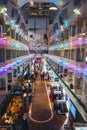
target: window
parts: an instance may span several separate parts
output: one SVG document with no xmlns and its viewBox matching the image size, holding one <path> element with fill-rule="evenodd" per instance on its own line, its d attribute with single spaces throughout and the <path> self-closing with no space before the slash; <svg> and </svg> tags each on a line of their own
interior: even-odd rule
<svg viewBox="0 0 87 130">
<path fill-rule="evenodd" d="M 18 66 L 18 73 L 20 73 L 20 66 Z"/>
<path fill-rule="evenodd" d="M 62 15 L 63 19 L 67 19 L 68 17 L 67 11 L 68 13 L 67 9 L 68 8 L 64 9 L 62 12 Z"/>
<path fill-rule="evenodd" d="M 9 73 L 7 74 L 8 80 L 9 83 L 12 82 L 12 73 Z"/>
<path fill-rule="evenodd" d="M 0 25 L 0 37 L 3 37 L 3 27 L 4 26 Z"/>
<path fill-rule="evenodd" d="M 17 51 L 17 57 L 21 56 L 20 55 L 20 51 L 18 49 Z"/>
<path fill-rule="evenodd" d="M 11 32 L 11 27 L 9 26 L 4 26 L 4 30 L 5 36 L 10 36 Z"/>
<path fill-rule="evenodd" d="M 13 72 L 13 76 L 16 77 L 17 73 L 17 69 L 14 69 Z"/>
<path fill-rule="evenodd" d="M 73 26 L 70 26 L 70 36 L 75 36 L 75 33 L 76 29 L 75 25 L 71 25 Z"/>
<path fill-rule="evenodd" d="M 19 36 L 17 32 L 16 34 L 16 40 L 20 39 L 19 38 Z"/>
<path fill-rule="evenodd" d="M 65 50 L 64 52 L 64 56 L 65 58 L 69 58 L 70 55 L 69 50 Z"/>
<path fill-rule="evenodd" d="M 75 58 L 75 50 L 73 48 L 71 51 L 71 57 L 70 57 L 73 61 Z"/>
<path fill-rule="evenodd" d="M 78 33 L 81 33 L 82 31 L 82 20 L 78 20 L 78 26 L 77 30 L 78 28 Z"/>
<path fill-rule="evenodd" d="M 5 52 L 4 48 L 0 48 L 0 62 L 5 62 Z"/>
<path fill-rule="evenodd" d="M 4 78 L 1 78 L 0 81 L 0 90 L 5 90 L 6 84 L 6 82 Z"/>
<path fill-rule="evenodd" d="M 6 50 L 6 60 L 10 60 L 11 58 L 11 50 L 7 49 L 9 50 Z"/>
<path fill-rule="evenodd" d="M 12 8 L 11 15 L 13 17 L 17 17 L 18 12 L 17 11 L 16 9 Z"/>
<path fill-rule="evenodd" d="M 74 6 L 80 6 L 81 4 L 81 0 L 74 0 Z"/>
<path fill-rule="evenodd" d="M 84 60 L 84 48 L 77 48 L 76 51 L 76 61 L 79 62 L 83 62 Z"/>
<path fill-rule="evenodd" d="M 65 24 L 63 23 L 63 19 L 62 15 L 59 15 L 59 21 L 60 25 L 61 25 Z"/>
<path fill-rule="evenodd" d="M 19 35 L 19 40 L 21 43 L 21 35 Z"/>
<path fill-rule="evenodd" d="M 16 50 L 12 50 L 12 58 L 16 58 Z"/>
<path fill-rule="evenodd" d="M 65 29 L 64 35 L 64 39 L 68 39 L 68 32 L 70 31 L 66 30 Z"/>
<path fill-rule="evenodd" d="M 15 36 L 15 31 L 13 30 L 11 30 L 11 38 L 13 38 L 14 40 Z"/>
<path fill-rule="evenodd" d="M 58 29 L 58 23 L 54 23 L 53 28 L 55 33 L 56 29 Z"/>
</svg>

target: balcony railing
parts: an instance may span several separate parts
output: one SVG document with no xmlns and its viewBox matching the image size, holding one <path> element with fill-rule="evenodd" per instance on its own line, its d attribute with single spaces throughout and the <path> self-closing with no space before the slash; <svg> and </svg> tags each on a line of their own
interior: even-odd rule
<svg viewBox="0 0 87 130">
<path fill-rule="evenodd" d="M 54 69 L 52 66 L 52 64 L 48 62 L 49 66 L 50 65 L 52 69 L 56 74 L 57 75 L 62 86 L 63 87 L 64 87 L 67 93 L 72 101 L 73 102 L 80 113 L 84 120 L 84 122 L 87 122 L 87 118 L 86 113 L 87 113 L 87 109 L 84 104 L 79 100 L 81 99 L 78 99 L 78 98 L 75 94 L 69 87 L 65 82 L 63 79 L 63 77 L 62 79 Z"/>
</svg>

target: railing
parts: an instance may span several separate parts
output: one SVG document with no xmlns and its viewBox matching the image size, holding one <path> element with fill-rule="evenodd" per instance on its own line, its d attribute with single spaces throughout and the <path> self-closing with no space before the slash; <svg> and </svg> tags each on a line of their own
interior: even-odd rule
<svg viewBox="0 0 87 130">
<path fill-rule="evenodd" d="M 75 93 L 70 89 L 69 86 L 64 82 L 64 80 L 58 75 L 58 73 L 54 70 L 54 68 L 51 66 L 51 64 L 48 62 L 48 63 L 52 69 L 56 74 L 61 82 L 63 84 L 64 88 L 66 88 L 66 90 L 68 90 L 68 92 L 72 96 L 73 99 L 71 99 L 73 103 L 75 104 L 75 102 L 74 101 L 76 101 L 76 104 L 80 107 L 80 106 L 82 111 L 80 111 L 80 109 L 78 111 L 80 111 L 80 114 L 82 114 L 82 117 L 83 117 L 84 121 L 87 122 L 87 119 L 86 119 L 87 117 L 84 117 L 84 116 L 87 116 L 85 115 L 87 113 L 87 109 L 85 108 L 85 105 L 80 101 L 80 99 L 78 99 L 78 97 L 75 95 Z M 73 99 L 76 99 L 73 101 Z M 77 109 L 78 109 L 78 106 Z M 83 112 L 82 111 L 83 111 Z M 81 112 L 82 112 L 82 113 Z"/>
</svg>

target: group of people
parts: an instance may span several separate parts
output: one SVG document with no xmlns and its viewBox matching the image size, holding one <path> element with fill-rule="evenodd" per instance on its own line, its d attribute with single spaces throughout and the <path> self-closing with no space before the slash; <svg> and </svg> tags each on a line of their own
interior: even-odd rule
<svg viewBox="0 0 87 130">
<path fill-rule="evenodd" d="M 41 81 L 42 80 L 47 79 L 49 80 L 49 73 L 47 71 L 46 73 L 42 70 L 40 74 Z"/>
</svg>

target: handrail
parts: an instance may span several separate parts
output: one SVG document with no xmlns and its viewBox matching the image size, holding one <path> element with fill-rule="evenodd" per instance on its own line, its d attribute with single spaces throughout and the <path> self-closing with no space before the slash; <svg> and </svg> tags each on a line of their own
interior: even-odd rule
<svg viewBox="0 0 87 130">
<path fill-rule="evenodd" d="M 73 95 L 76 99 L 78 103 L 82 106 L 85 112 L 87 112 L 87 110 L 84 105 L 78 98 L 74 93 L 64 81 L 54 70 L 52 66 L 48 63 L 51 67 L 54 72 L 55 72 L 58 77 L 64 84 L 67 88 Z"/>
<path fill-rule="evenodd" d="M 80 114 L 82 117 L 84 122 L 87 122 L 87 110 L 84 105 L 83 103 L 82 105 L 82 103 L 75 94 L 71 91 L 69 87 L 64 81 L 57 73 L 56 71 L 55 73 L 55 71 L 51 65 L 52 64 L 48 63 L 48 60 L 47 62 L 50 66 L 54 72 L 58 77 L 61 82 L 62 82 L 64 87 L 65 87 L 67 93 L 71 98 L 72 102 L 73 102 L 77 109 L 80 113 Z"/>
</svg>

